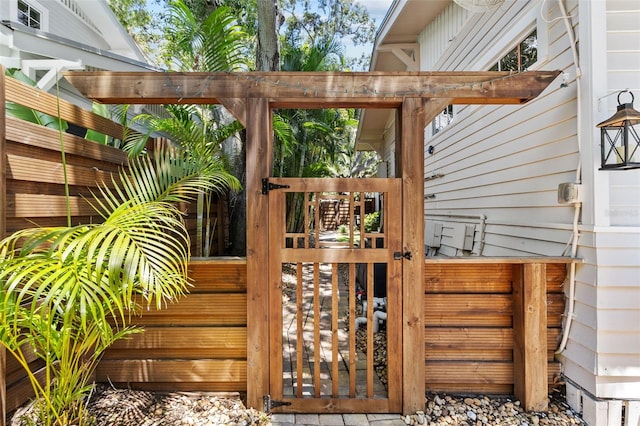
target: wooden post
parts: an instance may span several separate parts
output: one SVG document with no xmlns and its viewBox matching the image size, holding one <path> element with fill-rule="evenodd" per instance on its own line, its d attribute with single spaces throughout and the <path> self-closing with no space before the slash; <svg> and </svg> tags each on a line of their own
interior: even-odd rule
<svg viewBox="0 0 640 426">
<path fill-rule="evenodd" d="M 246 150 L 246 175 L 247 217 L 246 235 L 247 249 L 247 401 L 250 408 L 262 409 L 262 396 L 269 393 L 269 312 L 268 273 L 269 257 L 268 253 L 269 233 L 268 197 L 261 195 L 261 179 L 269 176 L 272 156 L 272 124 L 270 107 L 267 98 L 248 99 Z"/>
<path fill-rule="evenodd" d="M 403 414 L 410 414 L 425 408 L 424 319 L 423 307 L 424 299 L 423 279 L 424 255 L 423 239 L 424 218 L 424 182 L 424 101 L 416 98 L 404 99 L 400 113 L 399 137 L 396 138 L 396 174 L 402 177 L 403 188 L 402 231 L 402 252 L 411 252 L 411 259 L 403 259 L 402 300 L 402 326 L 403 330 L 402 351 Z"/>
<path fill-rule="evenodd" d="M 411 260 L 403 260 L 402 308 L 403 312 L 402 324 L 403 330 L 402 356 L 403 400 L 402 412 L 407 415 L 425 409 L 424 314 L 424 227 L 424 135 L 425 121 L 434 117 L 449 103 L 451 99 L 432 99 L 426 102 L 416 98 L 408 98 L 404 100 L 396 122 L 400 124 L 396 138 L 396 175 L 402 177 L 403 183 L 402 235 L 403 252 L 411 252 Z"/>
<path fill-rule="evenodd" d="M 4 239 L 6 232 L 6 136 L 6 113 L 5 102 L 6 98 L 5 93 L 5 70 L 3 66 L 0 66 L 0 116 L 1 120 L 0 129 L 0 239 Z M 0 346 L 0 426 L 5 426 L 6 410 L 6 350 L 4 346 Z"/>
<path fill-rule="evenodd" d="M 513 354 L 514 362 L 514 393 L 526 411 L 546 411 L 548 407 L 547 323 L 546 263 L 526 263 L 513 266 L 513 322 L 514 344 Z"/>
</svg>

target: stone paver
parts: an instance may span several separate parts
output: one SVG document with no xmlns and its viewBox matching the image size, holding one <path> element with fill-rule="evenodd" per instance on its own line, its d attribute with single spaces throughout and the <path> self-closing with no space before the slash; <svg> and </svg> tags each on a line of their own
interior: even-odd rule
<svg viewBox="0 0 640 426">
<path fill-rule="evenodd" d="M 276 413 L 278 414 L 273 414 L 271 420 L 273 425 L 285 426 L 286 425 L 294 425 L 295 423 L 295 415 L 293 414 L 284 414 Z"/>
<path fill-rule="evenodd" d="M 296 424 L 305 425 L 320 425 L 319 416 L 316 414 L 299 414 L 295 415 L 295 422 Z"/>
<path fill-rule="evenodd" d="M 343 419 L 345 426 L 368 426 L 369 422 L 366 414 L 345 414 L 344 416 L 343 414 Z"/>
<path fill-rule="evenodd" d="M 405 421 L 399 418 L 394 418 L 396 419 L 392 419 L 380 420 L 372 421 L 368 424 L 371 426 L 406 426 L 406 425 Z"/>
<path fill-rule="evenodd" d="M 322 414 L 324 415 L 319 415 L 319 419 L 320 425 L 327 426 L 342 426 L 345 424 L 343 420 L 343 416 L 339 414 Z"/>
<path fill-rule="evenodd" d="M 271 422 L 272 426 L 302 426 L 306 425 L 313 426 L 406 426 L 404 421 L 399 414 L 302 414 L 279 414 L 272 414 Z"/>
</svg>

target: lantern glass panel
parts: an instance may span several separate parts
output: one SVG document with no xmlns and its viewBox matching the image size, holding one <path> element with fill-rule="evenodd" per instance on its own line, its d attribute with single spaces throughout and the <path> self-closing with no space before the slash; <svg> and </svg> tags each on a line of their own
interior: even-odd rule
<svg viewBox="0 0 640 426">
<path fill-rule="evenodd" d="M 640 167 L 640 137 L 637 129 L 633 126 L 626 125 L 622 127 L 601 127 L 601 147 L 602 151 L 601 168 L 633 168 Z"/>
</svg>

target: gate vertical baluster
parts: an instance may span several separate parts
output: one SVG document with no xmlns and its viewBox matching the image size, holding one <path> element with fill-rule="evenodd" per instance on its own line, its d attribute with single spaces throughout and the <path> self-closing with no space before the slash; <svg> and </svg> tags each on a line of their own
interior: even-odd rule
<svg viewBox="0 0 640 426">
<path fill-rule="evenodd" d="M 367 380 L 367 398 L 374 398 L 373 376 L 374 372 L 373 362 L 374 360 L 373 351 L 374 353 L 373 342 L 374 338 L 373 331 L 373 311 L 374 305 L 373 301 L 374 291 L 374 263 L 367 263 L 367 289 L 366 293 L 367 305 L 367 328 L 366 326 L 367 333 L 366 342 L 367 374 L 366 372 Z"/>
<path fill-rule="evenodd" d="M 355 321 L 356 317 L 356 290 L 355 285 L 356 267 L 356 263 L 349 263 L 349 270 L 348 296 L 349 304 L 349 384 L 349 398 L 355 398 L 356 394 L 356 325 Z"/>
<path fill-rule="evenodd" d="M 339 279 L 338 270 L 338 263 L 332 263 L 332 305 L 331 309 L 332 331 L 332 393 L 333 397 L 339 397 L 339 365 L 338 319 L 339 312 L 338 297 L 338 283 Z"/>
<path fill-rule="evenodd" d="M 317 399 L 321 396 L 320 364 L 320 326 L 321 322 L 320 317 L 320 294 L 319 289 L 320 285 L 319 272 L 319 263 L 315 262 L 314 265 L 314 276 L 313 280 L 314 292 L 313 302 L 314 308 L 314 319 L 313 323 L 314 329 L 314 394 Z"/>
<path fill-rule="evenodd" d="M 296 381 L 297 385 L 296 394 L 297 398 L 302 398 L 303 394 L 303 371 L 304 364 L 303 355 L 305 350 L 304 346 L 303 311 L 303 264 L 300 262 L 297 263 L 296 280 L 296 321 L 297 326 L 296 357 Z"/>
</svg>

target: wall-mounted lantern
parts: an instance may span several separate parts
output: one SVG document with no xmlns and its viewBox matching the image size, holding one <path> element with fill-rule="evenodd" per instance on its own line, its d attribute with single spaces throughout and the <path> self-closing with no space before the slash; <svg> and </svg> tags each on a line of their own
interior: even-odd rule
<svg viewBox="0 0 640 426">
<path fill-rule="evenodd" d="M 640 168 L 640 126 L 635 126 L 640 124 L 640 113 L 633 108 L 634 97 L 631 91 L 625 90 L 618 94 L 618 104 L 616 113 L 608 119 L 595 126 L 601 129 L 601 170 L 605 169 L 610 170 L 623 170 L 636 168 Z M 632 102 L 623 104 L 620 101 L 620 96 L 624 93 L 630 93 Z"/>
</svg>

